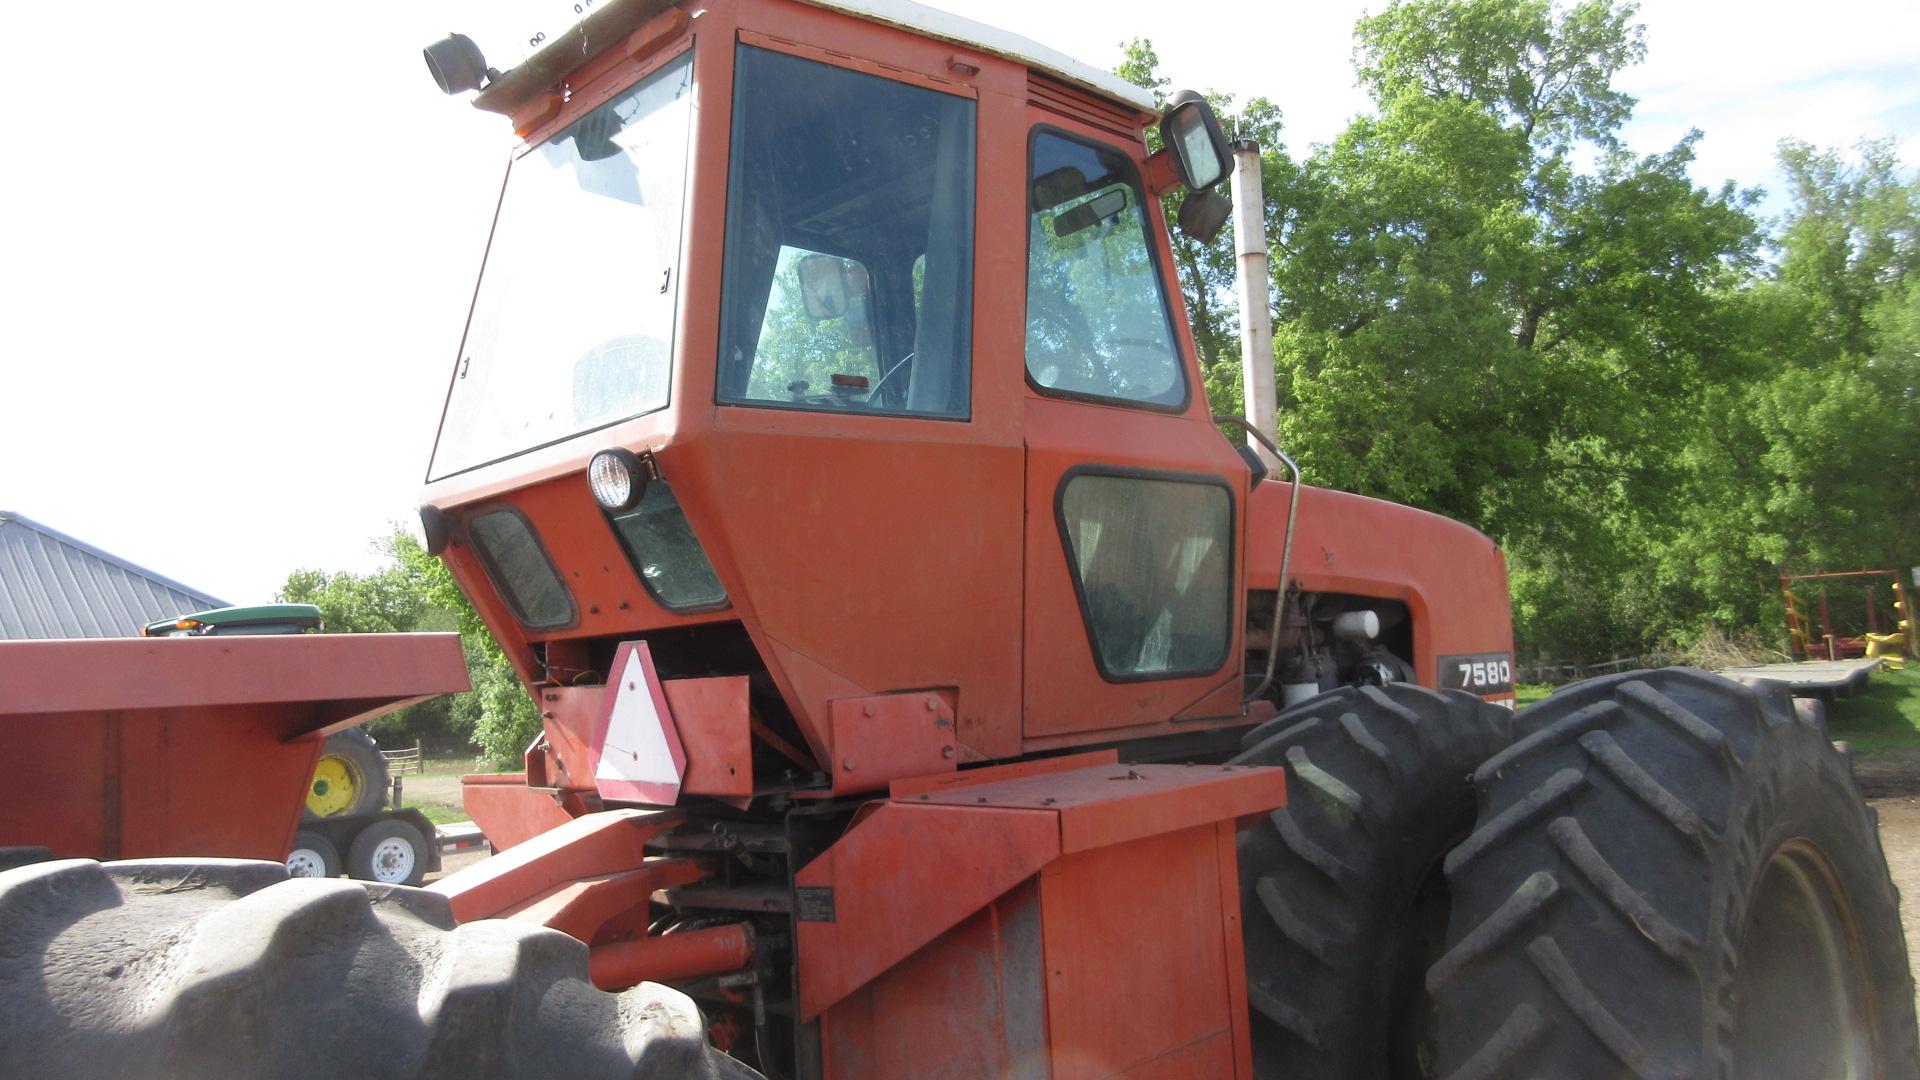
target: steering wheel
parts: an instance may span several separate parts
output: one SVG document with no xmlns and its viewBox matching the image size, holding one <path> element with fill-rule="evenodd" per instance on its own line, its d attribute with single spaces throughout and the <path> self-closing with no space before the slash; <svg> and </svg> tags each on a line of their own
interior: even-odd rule
<svg viewBox="0 0 1920 1080">
<path fill-rule="evenodd" d="M 802 379 L 787 385 L 786 390 L 794 404 L 845 408 L 849 406 L 848 398 L 833 394 L 811 394 L 807 392 L 810 388 L 810 384 Z"/>
<path fill-rule="evenodd" d="M 892 375 L 906 365 L 916 355 L 914 351 L 910 351 L 883 372 L 880 377 L 868 390 L 865 403 L 870 406 L 874 404 L 879 391 L 885 385 Z"/>
</svg>

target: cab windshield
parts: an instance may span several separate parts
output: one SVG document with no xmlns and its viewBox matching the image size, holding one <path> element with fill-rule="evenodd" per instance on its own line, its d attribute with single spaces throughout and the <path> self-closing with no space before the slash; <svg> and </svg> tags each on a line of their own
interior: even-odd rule
<svg viewBox="0 0 1920 1080">
<path fill-rule="evenodd" d="M 512 162 L 436 445 L 428 480 L 435 480 L 667 406 L 679 284 L 692 93 L 692 56 L 688 52 Z"/>
</svg>

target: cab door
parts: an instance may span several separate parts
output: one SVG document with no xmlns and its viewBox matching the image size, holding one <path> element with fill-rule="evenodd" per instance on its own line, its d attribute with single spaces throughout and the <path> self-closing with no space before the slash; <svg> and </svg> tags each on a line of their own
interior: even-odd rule
<svg viewBox="0 0 1920 1080">
<path fill-rule="evenodd" d="M 1248 480 L 1246 466 L 1212 424 L 1173 281 L 1159 206 L 1143 189 L 1136 160 L 1141 147 L 1033 108 L 1029 142 L 1025 432 L 1026 456 L 1024 732 L 1028 749 L 1175 730 L 1241 715 L 1242 527 Z"/>
<path fill-rule="evenodd" d="M 711 524 L 701 537 L 741 582 L 732 599 L 817 758 L 828 761 L 833 700 L 904 691 L 946 694 L 957 716 L 958 761 L 1005 755 L 1017 741 L 1022 489 L 1016 375 L 996 383 L 990 366 L 975 361 L 998 313 L 973 300 L 986 274 L 975 257 L 975 221 L 1012 215 L 983 196 L 977 177 L 980 92 L 944 76 L 951 47 L 882 26 L 784 4 L 740 8 L 756 22 L 731 44 L 726 215 L 722 251 L 712 385 L 690 387 L 685 397 L 713 400 L 711 426 L 682 459 L 716 503 L 688 508 L 690 518 Z M 725 106 L 716 92 L 703 101 L 715 113 Z"/>
</svg>

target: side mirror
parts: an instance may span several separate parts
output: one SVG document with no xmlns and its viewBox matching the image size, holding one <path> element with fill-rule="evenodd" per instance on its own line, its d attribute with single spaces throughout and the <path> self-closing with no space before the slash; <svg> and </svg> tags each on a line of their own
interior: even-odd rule
<svg viewBox="0 0 1920 1080">
<path fill-rule="evenodd" d="M 1178 214 L 1177 225 L 1181 232 L 1204 244 L 1210 244 L 1218 235 L 1228 219 L 1232 209 L 1230 200 L 1215 190 L 1189 191 L 1183 201 Z"/>
<path fill-rule="evenodd" d="M 1230 160 L 1228 143 L 1213 111 L 1203 97 L 1191 91 L 1182 91 L 1174 96 L 1159 125 L 1162 141 L 1172 154 L 1182 182 L 1190 191 L 1199 192 L 1210 188 L 1227 175 Z"/>
<path fill-rule="evenodd" d="M 799 275 L 804 309 L 808 317 L 815 322 L 845 316 L 849 308 L 850 300 L 843 260 L 830 255 L 810 254 L 799 259 Z"/>
</svg>

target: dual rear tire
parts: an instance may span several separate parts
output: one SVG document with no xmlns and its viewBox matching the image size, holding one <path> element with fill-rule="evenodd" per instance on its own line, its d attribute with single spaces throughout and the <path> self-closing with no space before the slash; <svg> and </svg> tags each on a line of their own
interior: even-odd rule
<svg viewBox="0 0 1920 1080">
<path fill-rule="evenodd" d="M 1342 688 L 1300 704 L 1247 735 L 1234 763 L 1282 766 L 1287 772 L 1289 803 L 1238 835 L 1250 1018 L 1257 1076 L 1366 1078 L 1419 1075 L 1413 1045 L 1395 1034 L 1424 1023 L 1420 976 L 1442 947 L 1448 912 L 1441 857 L 1473 827 L 1476 805 L 1467 777 L 1475 767 L 1510 744 L 1513 713 L 1462 693 L 1392 685 Z"/>
<path fill-rule="evenodd" d="M 1447 1079 L 1547 1075 L 1575 1080 L 1616 1076 L 1910 1078 L 1920 1074 L 1912 985 L 1898 905 L 1871 811 L 1817 718 L 1797 712 L 1787 699 L 1699 671 L 1668 669 L 1599 679 L 1570 688 L 1528 711 L 1530 734 L 1474 772 L 1483 807 L 1474 833 L 1446 857 L 1453 907 L 1449 950 L 1426 975 L 1435 1017 L 1436 1076 Z"/>
<path fill-rule="evenodd" d="M 1576 685 L 1516 716 L 1468 697 L 1405 687 L 1342 690 L 1299 705 L 1249 735 L 1239 762 L 1286 766 L 1291 803 L 1239 840 L 1250 1009 L 1256 1074 L 1491 1080 L 1532 1077 L 1919 1077 L 1912 986 L 1897 905 L 1872 814 L 1817 719 L 1796 713 L 1785 698 L 1692 670 L 1626 674 Z"/>
</svg>

